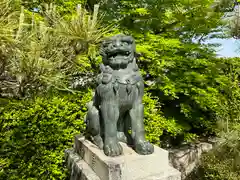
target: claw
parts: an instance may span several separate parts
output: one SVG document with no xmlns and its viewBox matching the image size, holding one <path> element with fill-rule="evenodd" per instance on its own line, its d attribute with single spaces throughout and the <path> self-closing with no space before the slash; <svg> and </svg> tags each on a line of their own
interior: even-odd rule
<svg viewBox="0 0 240 180">
<path fill-rule="evenodd" d="M 135 150 L 138 154 L 145 155 L 152 154 L 154 151 L 154 147 L 150 142 L 146 141 L 142 141 L 138 143 L 135 145 Z"/>
<path fill-rule="evenodd" d="M 115 157 L 113 156 L 118 156 L 122 154 L 123 150 L 119 142 L 118 142 L 114 140 L 108 140 L 106 141 L 105 142 L 104 147 L 104 151 L 105 155 Z"/>
</svg>

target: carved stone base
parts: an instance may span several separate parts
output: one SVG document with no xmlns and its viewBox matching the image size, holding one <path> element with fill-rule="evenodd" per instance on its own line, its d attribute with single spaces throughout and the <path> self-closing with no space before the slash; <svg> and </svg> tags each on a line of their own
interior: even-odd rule
<svg viewBox="0 0 240 180">
<path fill-rule="evenodd" d="M 89 141 L 80 136 L 75 136 L 74 148 L 71 150 L 66 150 L 65 153 L 68 167 L 71 171 L 71 180 L 181 180 L 181 176 L 180 172 L 169 165 L 168 152 L 156 146 L 154 148 L 154 153 L 150 155 L 141 155 L 137 154 L 134 150 L 123 143 L 121 143 L 123 150 L 123 155 L 116 157 L 109 157 L 107 156 L 93 144 Z"/>
</svg>

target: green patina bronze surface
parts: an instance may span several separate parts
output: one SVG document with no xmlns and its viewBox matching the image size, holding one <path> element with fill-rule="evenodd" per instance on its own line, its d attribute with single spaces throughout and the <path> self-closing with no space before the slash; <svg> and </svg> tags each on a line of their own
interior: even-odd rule
<svg viewBox="0 0 240 180">
<path fill-rule="evenodd" d="M 98 75 L 98 84 L 92 101 L 88 103 L 88 112 L 86 116 L 86 121 L 87 125 L 86 132 L 86 137 L 90 139 L 95 144 L 100 148 L 104 150 L 104 153 L 108 156 L 117 156 L 122 154 L 122 148 L 118 141 L 121 141 L 133 146 L 133 147 L 137 153 L 144 155 L 153 153 L 154 150 L 153 145 L 148 142 L 145 138 L 144 124 L 143 122 L 144 106 L 142 101 L 144 90 L 144 85 L 143 80 L 136 63 L 135 54 L 135 41 L 131 36 L 117 35 L 105 40 L 102 44 L 101 51 L 103 64 L 100 65 L 101 70 L 101 74 Z"/>
</svg>

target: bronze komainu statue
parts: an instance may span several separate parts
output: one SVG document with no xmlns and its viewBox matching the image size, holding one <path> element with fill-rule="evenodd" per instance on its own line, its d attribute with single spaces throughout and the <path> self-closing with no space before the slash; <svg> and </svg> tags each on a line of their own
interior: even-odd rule
<svg viewBox="0 0 240 180">
<path fill-rule="evenodd" d="M 153 145 L 146 141 L 145 137 L 144 122 L 143 123 L 144 107 L 142 101 L 144 90 L 144 85 L 143 80 L 136 63 L 135 54 L 135 41 L 131 36 L 117 35 L 105 40 L 102 44 L 101 51 L 103 64 L 100 65 L 101 73 L 98 77 L 98 84 L 92 101 L 88 103 L 88 112 L 85 118 L 87 124 L 86 133 L 86 137 L 93 141 L 99 148 L 104 150 L 104 153 L 109 156 L 117 156 L 122 154 L 122 148 L 118 141 L 121 141 L 132 145 L 137 153 L 144 155 L 153 153 L 154 149 Z"/>
</svg>

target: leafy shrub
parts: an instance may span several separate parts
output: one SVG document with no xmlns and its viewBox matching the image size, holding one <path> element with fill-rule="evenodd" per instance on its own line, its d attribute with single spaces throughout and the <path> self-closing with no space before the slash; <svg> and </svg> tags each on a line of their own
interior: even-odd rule
<svg viewBox="0 0 240 180">
<path fill-rule="evenodd" d="M 220 130 L 227 131 L 229 130 L 231 124 L 236 124 L 240 123 L 240 91 L 239 87 L 240 67 L 240 63 L 239 58 L 225 58 L 221 59 L 220 58 L 221 64 L 221 68 L 219 68 L 219 77 L 215 80 L 218 84 L 218 88 L 222 95 L 220 98 L 219 109 L 216 114 L 217 115 L 218 123 Z"/>
<path fill-rule="evenodd" d="M 30 12 L 22 8 L 19 14 L 20 7 L 16 7 L 8 0 L 4 0 L 4 3 L 0 2 L 0 33 L 0 53 L 1 57 L 0 62 L 0 96 L 17 96 L 23 98 L 52 88 L 70 91 L 69 86 L 69 82 L 73 78 L 73 74 L 80 74 L 84 76 L 88 76 L 95 73 L 97 60 L 97 48 L 104 35 L 109 31 L 109 27 L 103 27 L 99 18 L 98 5 L 95 6 L 92 13 L 87 12 L 85 8 L 78 6 L 78 9 L 65 16 L 60 15 L 55 5 L 51 4 L 45 6 L 45 8 L 39 7 L 39 12 Z"/>
<path fill-rule="evenodd" d="M 193 174 L 191 179 L 212 180 L 239 180 L 240 172 L 240 137 L 239 124 L 237 128 L 228 133 L 225 133 L 223 137 L 222 138 L 222 142 L 219 142 L 214 149 L 209 152 L 205 154 L 201 157 L 201 161 L 199 166 Z"/>
<path fill-rule="evenodd" d="M 33 100 L 8 102 L 8 104 L 1 108 L 0 121 L 1 126 L 0 143 L 0 168 L 0 179 L 6 179 L 10 180 L 17 179 L 40 179 L 44 180 L 57 179 L 62 179 L 66 178 L 66 171 L 64 168 L 63 156 L 64 158 L 64 150 L 72 146 L 73 142 L 72 140 L 74 135 L 83 132 L 85 125 L 83 121 L 83 118 L 86 111 L 85 104 L 91 97 L 91 92 L 74 95 L 65 95 L 50 97 L 38 97 Z"/>
<path fill-rule="evenodd" d="M 215 133 L 219 136 L 219 140 L 217 144 L 212 151 L 205 154 L 201 157 L 201 161 L 200 165 L 189 177 L 189 179 L 210 180 L 238 180 L 240 173 L 240 128 L 239 124 L 240 120 L 240 104 L 239 73 L 239 66 L 240 68 L 239 58 L 222 58 L 220 59 L 215 59 L 215 67 L 218 71 L 218 76 L 216 76 L 214 80 L 216 84 L 216 88 L 220 92 L 218 109 L 215 112 L 217 123 L 217 129 L 215 129 Z"/>
<path fill-rule="evenodd" d="M 167 132 L 169 136 L 173 136 L 173 137 L 180 133 L 182 133 L 182 127 L 179 125 L 177 123 L 174 119 L 166 119 L 163 115 L 161 111 L 160 105 L 157 98 L 156 97 L 154 98 L 150 93 L 146 93 L 145 92 L 143 101 L 145 106 L 144 113 L 144 119 L 146 134 L 146 138 L 151 142 L 155 144 L 160 144 L 160 136 L 164 134 L 163 133 L 165 130 Z"/>
</svg>

